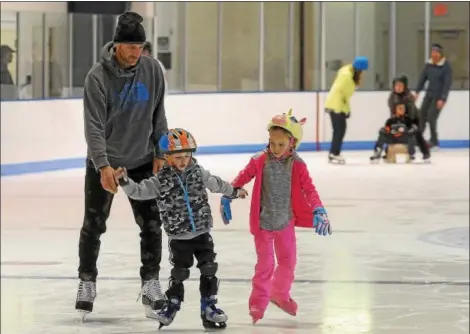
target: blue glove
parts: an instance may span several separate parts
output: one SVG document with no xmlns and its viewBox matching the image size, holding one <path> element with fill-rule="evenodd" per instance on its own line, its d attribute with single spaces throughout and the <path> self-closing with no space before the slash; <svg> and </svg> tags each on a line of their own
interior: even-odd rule
<svg viewBox="0 0 470 334">
<path fill-rule="evenodd" d="M 221 197 L 220 211 L 224 224 L 229 224 L 232 218 L 231 207 L 230 205 L 232 201 L 232 199 L 226 196 Z"/>
<path fill-rule="evenodd" d="M 333 234 L 332 233 L 332 231 L 330 223 L 327 214 L 326 210 L 322 207 L 319 207 L 315 209 L 313 213 L 314 217 L 313 222 L 313 227 L 318 235 L 322 235 L 324 236 Z"/>
</svg>

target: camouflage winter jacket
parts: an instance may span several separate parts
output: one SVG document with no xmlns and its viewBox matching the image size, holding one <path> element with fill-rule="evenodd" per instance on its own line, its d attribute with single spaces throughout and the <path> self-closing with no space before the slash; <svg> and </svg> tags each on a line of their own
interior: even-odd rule
<svg viewBox="0 0 470 334">
<path fill-rule="evenodd" d="M 121 185 L 126 194 L 131 198 L 137 200 L 145 200 L 156 199 L 160 215 L 165 231 L 170 239 L 191 239 L 201 234 L 206 233 L 213 227 L 213 221 L 210 206 L 208 202 L 208 194 L 206 188 L 215 193 L 221 193 L 228 196 L 232 196 L 235 192 L 231 184 L 216 176 L 211 175 L 209 171 L 205 170 L 193 158 L 193 162 L 182 172 L 166 165 L 154 176 L 137 184 L 129 178 L 122 180 Z"/>
</svg>

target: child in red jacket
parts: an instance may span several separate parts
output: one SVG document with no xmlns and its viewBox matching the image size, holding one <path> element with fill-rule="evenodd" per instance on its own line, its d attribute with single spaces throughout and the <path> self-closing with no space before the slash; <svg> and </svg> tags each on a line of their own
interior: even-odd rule
<svg viewBox="0 0 470 334">
<path fill-rule="evenodd" d="M 296 150 L 300 144 L 303 133 L 302 126 L 306 120 L 297 121 L 290 110 L 289 113 L 275 116 L 268 125 L 269 137 L 269 143 L 268 148 L 252 157 L 248 164 L 238 175 L 232 183 L 233 187 L 242 187 L 255 178 L 252 197 L 250 215 L 250 230 L 254 237 L 257 256 L 257 262 L 255 268 L 255 274 L 252 281 L 252 291 L 249 301 L 249 311 L 254 323 L 263 318 L 266 309 L 270 301 L 286 312 L 295 316 L 297 311 L 297 305 L 290 295 L 291 287 L 293 283 L 296 263 L 296 243 L 295 226 L 314 228 L 317 234 L 326 235 L 333 233 L 325 210 L 310 176 L 305 162 L 297 155 Z M 230 199 L 223 196 L 221 204 L 223 220 L 227 224 L 231 218 L 229 203 Z M 275 253 L 278 263 L 275 268 Z"/>
</svg>

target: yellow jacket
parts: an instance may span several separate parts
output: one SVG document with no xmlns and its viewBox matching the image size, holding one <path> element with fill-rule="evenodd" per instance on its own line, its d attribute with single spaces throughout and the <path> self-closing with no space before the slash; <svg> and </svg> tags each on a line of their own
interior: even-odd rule
<svg viewBox="0 0 470 334">
<path fill-rule="evenodd" d="M 356 87 L 353 77 L 354 72 L 353 68 L 351 64 L 343 66 L 338 72 L 334 82 L 327 96 L 324 106 L 325 109 L 329 109 L 337 113 L 342 112 L 348 114 L 350 113 L 350 99 L 354 92 Z"/>
</svg>

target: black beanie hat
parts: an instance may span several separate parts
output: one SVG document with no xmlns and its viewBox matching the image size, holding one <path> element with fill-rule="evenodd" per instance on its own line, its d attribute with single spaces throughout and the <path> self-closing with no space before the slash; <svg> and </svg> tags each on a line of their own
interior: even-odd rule
<svg viewBox="0 0 470 334">
<path fill-rule="evenodd" d="M 118 22 L 115 33 L 113 39 L 113 43 L 121 43 L 136 44 L 145 43 L 146 39 L 145 31 L 142 25 L 143 20 L 142 16 L 134 12 L 126 12 L 119 16 Z"/>
</svg>

